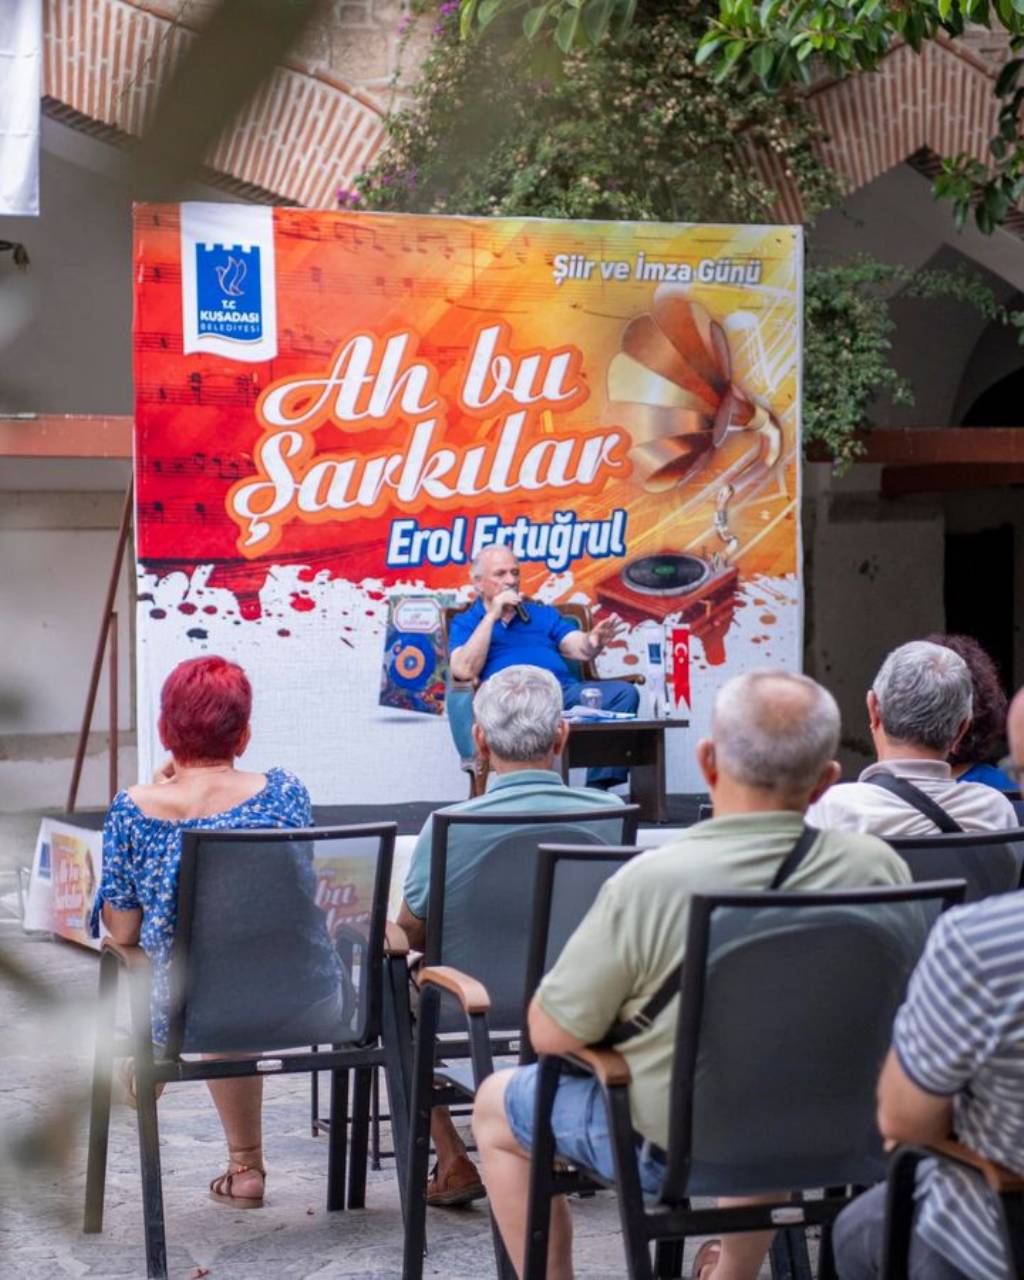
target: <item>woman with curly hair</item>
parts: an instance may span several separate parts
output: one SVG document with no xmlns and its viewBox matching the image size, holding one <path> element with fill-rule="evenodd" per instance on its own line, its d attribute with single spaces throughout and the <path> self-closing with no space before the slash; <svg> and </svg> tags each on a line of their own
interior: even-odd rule
<svg viewBox="0 0 1024 1280">
<path fill-rule="evenodd" d="M 973 705 L 972 718 L 967 730 L 948 758 L 955 778 L 963 782 L 979 782 L 1004 792 L 1016 792 L 1016 783 L 990 760 L 997 754 L 997 744 L 1004 731 L 1008 703 L 994 661 L 976 639 L 965 635 L 935 633 L 925 638 L 929 641 L 950 648 L 964 660 L 970 671 L 973 689 Z"/>
</svg>

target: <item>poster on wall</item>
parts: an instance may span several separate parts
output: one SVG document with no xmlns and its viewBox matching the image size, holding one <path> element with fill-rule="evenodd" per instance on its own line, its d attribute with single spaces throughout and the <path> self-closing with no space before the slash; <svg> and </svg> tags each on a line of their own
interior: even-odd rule
<svg viewBox="0 0 1024 1280">
<path fill-rule="evenodd" d="M 331 212 L 187 203 L 136 206 L 134 253 L 140 773 L 146 775 L 161 758 L 155 723 L 161 682 L 180 659 L 216 652 L 241 662 L 253 681 L 255 704 L 248 768 L 280 764 L 300 775 L 320 803 L 459 798 L 465 789 L 442 710 L 446 662 L 438 617 L 451 602 L 469 600 L 470 561 L 486 545 L 504 542 L 522 560 L 525 595 L 552 603 L 575 601 L 621 616 L 628 627 L 599 659 L 601 675 L 642 672 L 648 655 L 686 639 L 686 693 L 661 702 L 690 716 L 694 733 L 670 735 L 669 789 L 698 789 L 691 742 L 706 726 L 713 692 L 727 676 L 755 666 L 800 666 L 799 421 L 802 241 L 799 227 L 596 223 Z"/>
</svg>

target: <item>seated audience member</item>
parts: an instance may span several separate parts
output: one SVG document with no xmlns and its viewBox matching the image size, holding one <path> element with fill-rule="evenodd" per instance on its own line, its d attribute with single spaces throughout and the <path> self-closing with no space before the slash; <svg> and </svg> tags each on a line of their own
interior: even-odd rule
<svg viewBox="0 0 1024 1280">
<path fill-rule="evenodd" d="M 1024 893 L 1016 892 L 946 912 L 935 926 L 895 1022 L 892 1044 L 878 1088 L 878 1125 L 888 1143 L 927 1144 L 953 1135 L 975 1152 L 1024 1175 Z M 943 1161 L 925 1166 L 917 1190 L 909 1275 L 914 1280 L 989 1280 L 1008 1274 L 995 1203 L 979 1175 Z M 837 1220 L 832 1241 L 841 1280 L 871 1280 L 880 1275 L 886 1188 L 883 1183 L 858 1198 Z M 1017 767 L 1024 766 L 1024 693 L 1018 693 L 1009 714 L 1010 751 Z"/>
<path fill-rule="evenodd" d="M 925 638 L 929 641 L 947 647 L 959 655 L 969 668 L 972 684 L 972 716 L 970 726 L 948 757 L 953 776 L 957 781 L 982 783 L 1003 792 L 1018 790 L 1013 780 L 992 761 L 998 756 L 998 743 L 1002 736 L 1007 714 L 1007 701 L 995 663 L 979 643 L 970 636 L 935 633 Z"/>
<path fill-rule="evenodd" d="M 301 782 L 281 768 L 272 768 L 265 774 L 239 770 L 234 763 L 249 744 L 252 691 L 243 669 L 223 658 L 210 656 L 181 662 L 168 677 L 161 690 L 160 737 L 171 758 L 151 785 L 138 785 L 117 793 L 104 825 L 102 879 L 92 912 L 92 936 L 98 936 L 100 916 L 113 940 L 123 945 L 142 945 L 152 966 L 152 1026 L 154 1042 L 162 1045 L 167 1037 L 170 996 L 168 985 L 169 962 L 176 922 L 178 875 L 183 831 L 194 828 L 207 830 L 300 827 L 311 825 L 310 797 Z M 236 1208 L 259 1207 L 263 1202 L 265 1181 L 261 1124 L 262 1077 L 207 1080 L 227 1138 L 228 1170 L 210 1183 L 211 1198 Z M 340 974 L 333 953 L 325 959 L 325 973 L 338 985 Z"/>
<path fill-rule="evenodd" d="M 948 760 L 971 725 L 972 703 L 971 673 L 965 661 L 951 649 L 925 641 L 913 641 L 893 650 L 885 659 L 867 696 L 868 719 L 878 761 L 861 772 L 857 781 L 834 786 L 808 811 L 808 821 L 815 827 L 854 830 L 892 838 L 934 835 L 940 828 L 939 819 L 952 820 L 948 830 L 985 831 L 1018 827 L 1012 804 L 991 787 L 971 782 L 956 783 Z"/>
<path fill-rule="evenodd" d="M 617 1021 L 636 1015 L 683 959 L 692 894 L 766 889 L 802 834 L 805 809 L 838 775 L 839 710 L 830 694 L 806 676 L 762 670 L 727 681 L 715 699 L 710 740 L 700 741 L 696 756 L 712 797 L 715 817 L 688 829 L 670 844 L 637 856 L 609 880 L 536 993 L 529 1011 L 529 1033 L 538 1053 L 565 1053 L 601 1041 Z M 485 1081 L 477 1096 L 473 1123 L 490 1202 L 513 1263 L 522 1271 L 536 1066 L 497 1073 Z M 678 1003 L 674 1000 L 641 1032 L 619 1046 L 632 1071 L 630 1094 L 641 1184 L 646 1194 L 657 1194 L 665 1167 L 646 1142 L 664 1148 L 668 1141 L 670 1087 Z M 907 866 L 886 844 L 868 835 L 820 831 L 785 883 L 786 890 L 820 890 L 909 883 Z M 613 1177 L 607 1118 L 597 1081 L 584 1077 L 562 1076 L 552 1117 L 558 1151 Z M 735 1234 L 702 1246 L 695 1273 L 701 1279 L 754 1280 L 769 1246 L 772 1233 Z M 549 1276 L 554 1280 L 572 1277 L 571 1223 L 563 1198 L 553 1208 Z"/>
<path fill-rule="evenodd" d="M 479 754 L 490 761 L 491 779 L 487 793 L 448 807 L 447 813 L 559 813 L 622 805 L 621 798 L 598 789 L 568 787 L 553 766 L 569 732 L 562 715 L 562 693 L 556 678 L 550 672 L 526 664 L 505 668 L 485 682 L 474 695 L 474 738 Z M 427 1204 L 452 1206 L 483 1197 L 485 1190 L 446 1109 L 433 1109 L 431 1133 L 438 1159 L 427 1189 Z M 404 887 L 404 899 L 398 919 L 414 949 L 424 946 L 430 875 L 432 822 L 429 817 L 417 840 Z M 446 920 L 457 922 L 457 898 L 493 841 L 508 834 L 515 824 L 494 829 L 486 840 L 472 830 L 454 830 L 450 836 L 446 883 Z"/>
</svg>

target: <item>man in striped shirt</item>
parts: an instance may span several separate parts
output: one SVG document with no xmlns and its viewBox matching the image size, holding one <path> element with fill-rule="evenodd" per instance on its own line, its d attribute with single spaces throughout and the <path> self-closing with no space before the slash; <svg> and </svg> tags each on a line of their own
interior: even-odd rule
<svg viewBox="0 0 1024 1280">
<path fill-rule="evenodd" d="M 892 1046 L 879 1082 L 879 1127 L 887 1141 L 927 1144 L 951 1134 L 980 1154 L 1024 1176 L 1024 892 L 994 897 L 947 913 L 936 925 L 895 1023 Z M 911 1280 L 995 1280 L 1008 1274 L 996 1203 L 978 1175 L 948 1161 L 922 1166 L 911 1253 Z M 841 1280 L 867 1280 L 880 1274 L 885 1187 L 879 1186 L 862 1196 L 837 1219 L 833 1242 Z M 1024 694 L 1021 690 L 1011 707 L 1008 730 L 1016 768 L 1024 767 Z"/>
</svg>

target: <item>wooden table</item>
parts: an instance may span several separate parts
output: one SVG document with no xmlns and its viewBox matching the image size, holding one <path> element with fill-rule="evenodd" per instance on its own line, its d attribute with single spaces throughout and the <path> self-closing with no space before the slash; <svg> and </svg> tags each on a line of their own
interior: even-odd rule
<svg viewBox="0 0 1024 1280">
<path fill-rule="evenodd" d="M 630 802 L 640 804 L 640 821 L 663 823 L 667 818 L 666 799 L 665 730 L 689 728 L 689 721 L 682 719 L 649 720 L 572 721 L 566 746 L 561 757 L 562 774 L 567 781 L 569 768 L 623 766 L 629 769 Z"/>
</svg>

